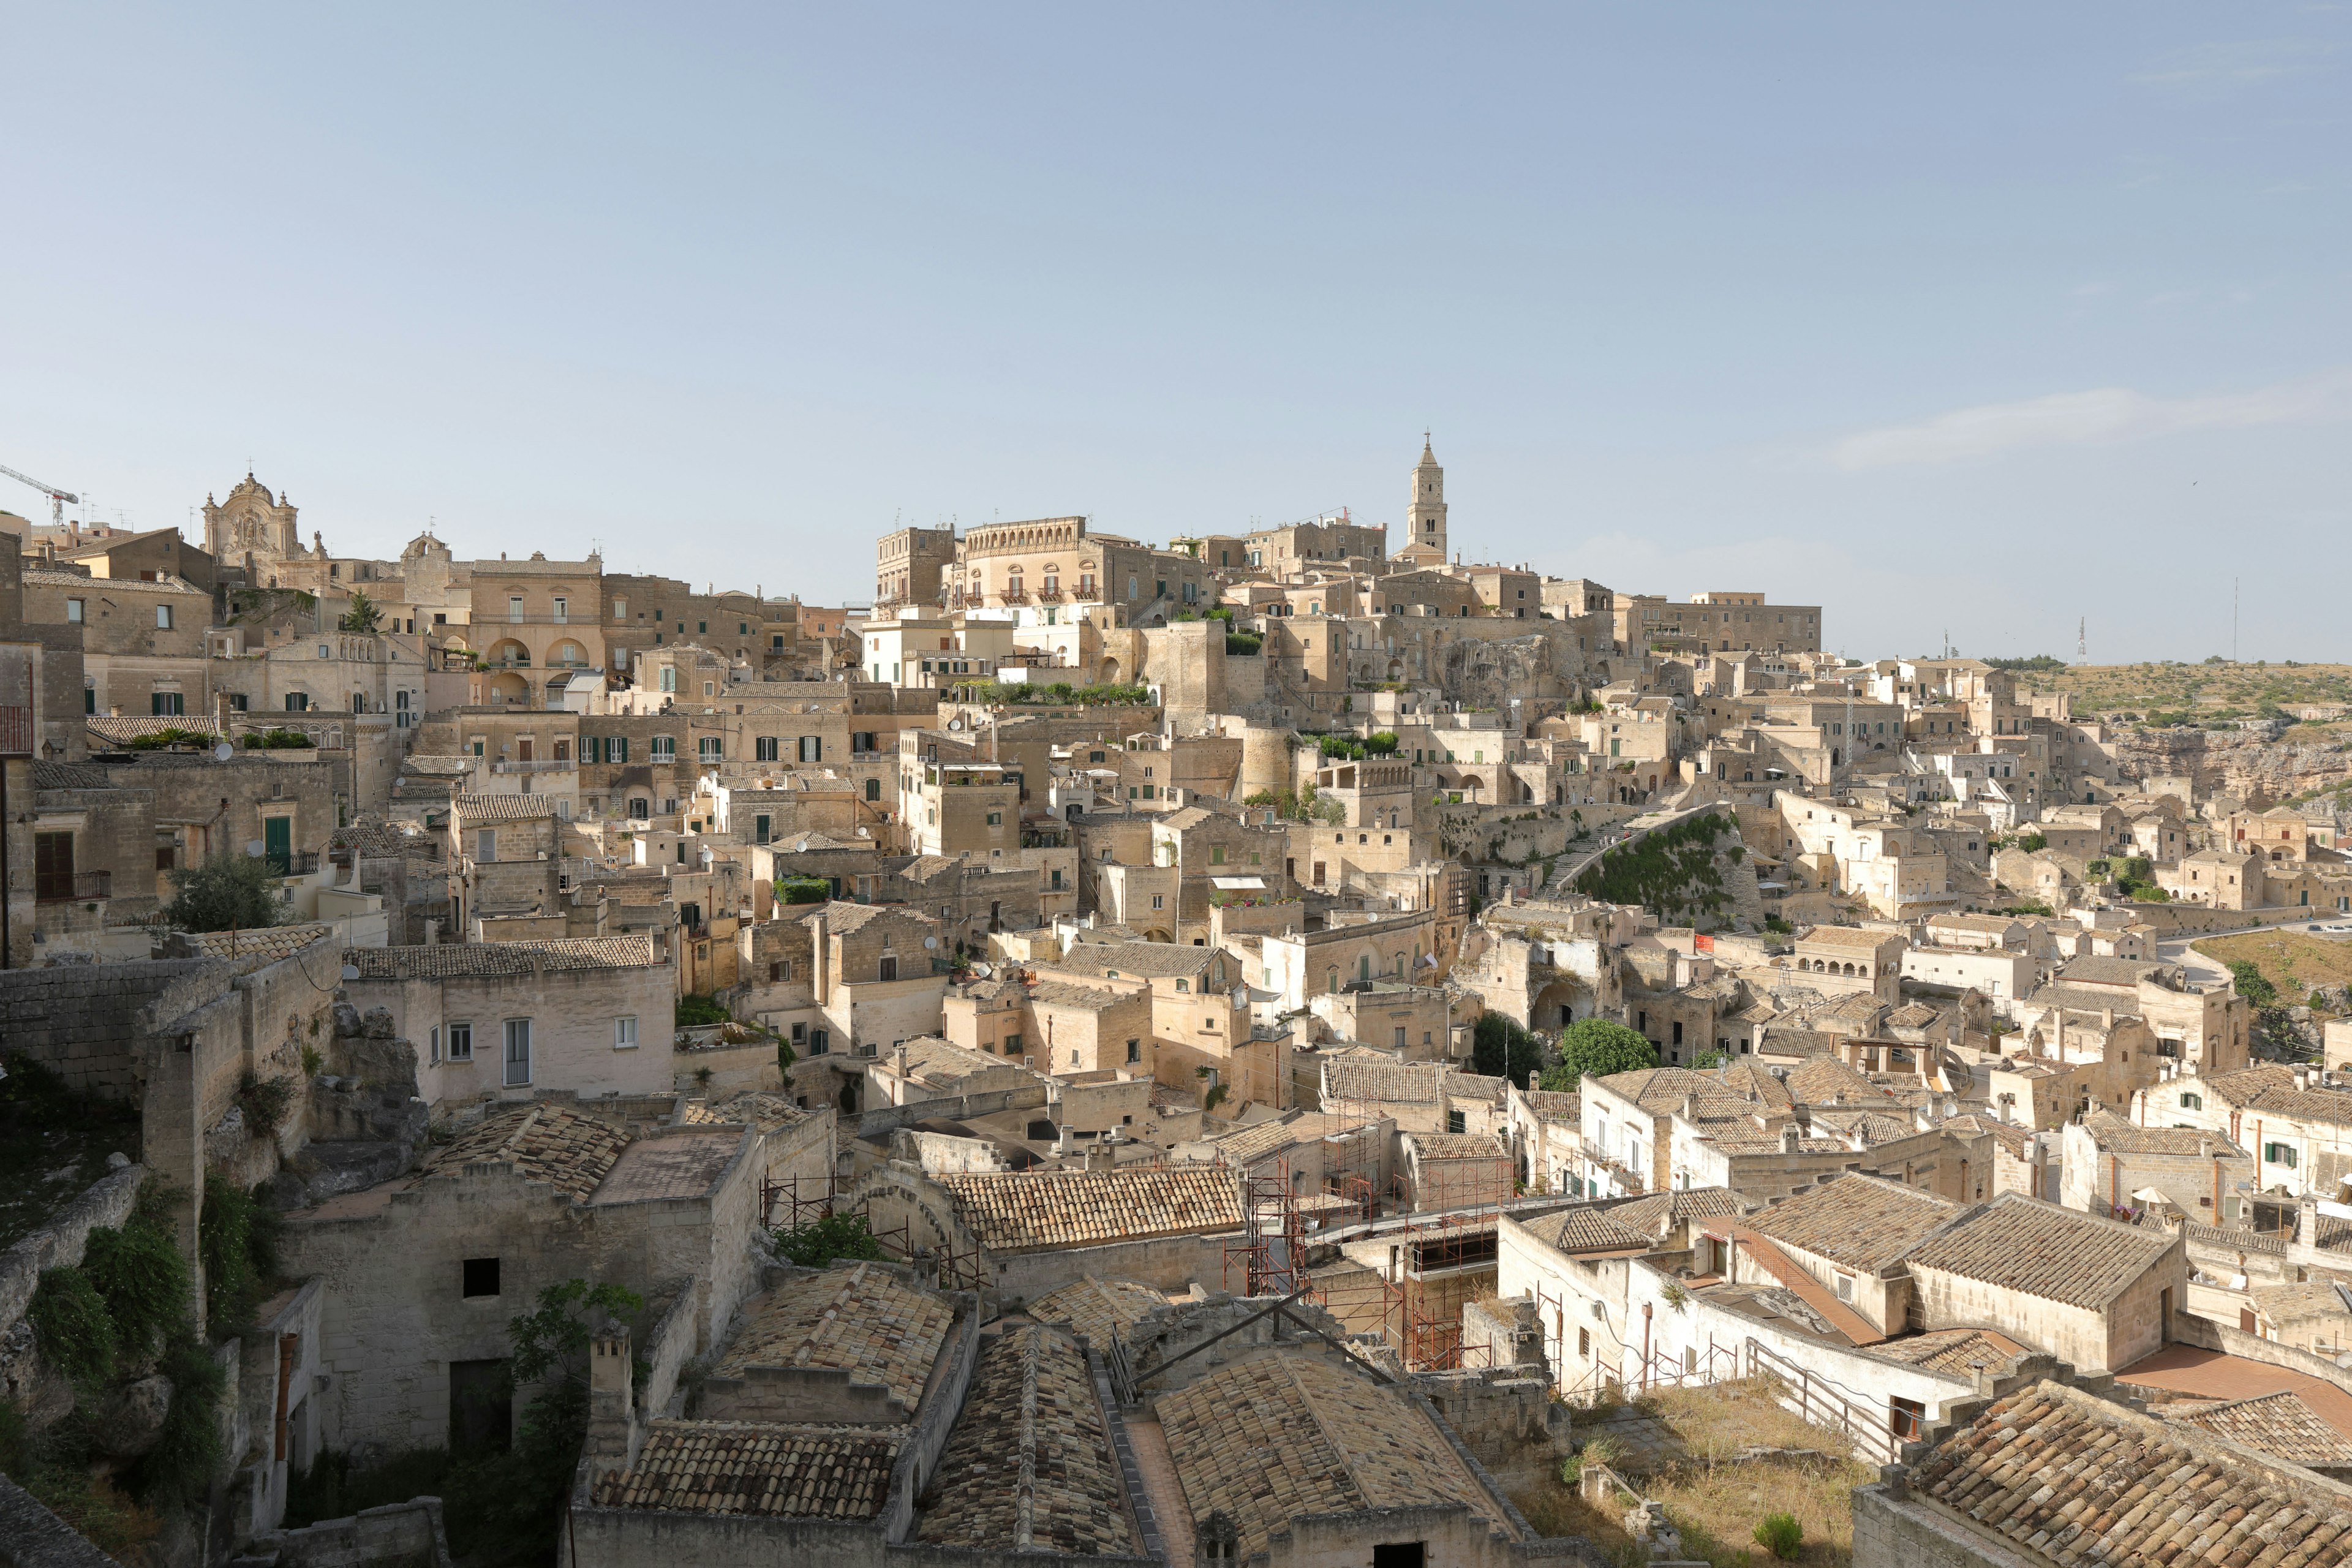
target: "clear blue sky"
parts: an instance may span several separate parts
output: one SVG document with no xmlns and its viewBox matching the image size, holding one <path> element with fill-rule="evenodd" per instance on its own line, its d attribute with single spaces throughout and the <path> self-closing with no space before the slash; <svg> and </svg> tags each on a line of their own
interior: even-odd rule
<svg viewBox="0 0 2352 1568">
<path fill-rule="evenodd" d="M 871 593 L 872 538 L 894 523 L 1087 512 L 1098 528 L 1159 539 L 1339 507 L 1395 525 L 1424 426 L 1446 466 L 1457 548 L 1647 592 L 1748 587 L 1826 605 L 1830 643 L 1853 654 L 2073 651 L 2084 616 L 2094 658 L 2200 657 L 2228 647 L 2231 574 L 2245 576 L 2244 658 L 2352 658 L 2351 11 L 2341 5 L 999 7 L 140 7 L 8 5 L 9 89 L 0 146 L 0 459 L 157 527 L 256 468 L 340 553 L 391 553 L 431 516 L 460 552 L 604 550 L 608 564 L 827 600 Z M 37 513 L 41 498 L 10 484 L 0 507 Z"/>
</svg>

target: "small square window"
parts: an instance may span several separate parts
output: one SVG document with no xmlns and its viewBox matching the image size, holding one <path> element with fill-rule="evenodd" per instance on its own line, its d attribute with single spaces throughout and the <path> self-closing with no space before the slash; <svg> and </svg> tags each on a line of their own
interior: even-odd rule
<svg viewBox="0 0 2352 1568">
<path fill-rule="evenodd" d="M 615 1018 L 614 1049 L 635 1049 L 638 1044 L 637 1018 L 634 1016 L 623 1016 Z"/>
<path fill-rule="evenodd" d="M 462 1296 L 468 1299 L 498 1297 L 500 1293 L 500 1258 L 492 1257 L 464 1259 L 462 1265 Z"/>
</svg>

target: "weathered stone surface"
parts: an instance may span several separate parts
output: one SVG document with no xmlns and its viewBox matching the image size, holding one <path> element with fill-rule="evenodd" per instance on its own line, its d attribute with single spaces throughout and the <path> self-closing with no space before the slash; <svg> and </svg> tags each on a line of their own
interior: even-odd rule
<svg viewBox="0 0 2352 1568">
<path fill-rule="evenodd" d="M 134 1458 L 150 1451 L 160 1437 L 173 1392 L 169 1379 L 160 1374 L 151 1374 L 114 1388 L 87 1412 L 87 1427 L 93 1447 L 101 1454 L 118 1459 Z"/>
</svg>

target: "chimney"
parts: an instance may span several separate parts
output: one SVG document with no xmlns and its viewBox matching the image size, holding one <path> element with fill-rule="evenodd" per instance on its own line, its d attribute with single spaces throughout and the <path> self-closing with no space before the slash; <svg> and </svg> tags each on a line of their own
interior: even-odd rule
<svg viewBox="0 0 2352 1568">
<path fill-rule="evenodd" d="M 1801 1140 L 1801 1131 L 1795 1123 L 1791 1122 L 1783 1126 L 1780 1134 L 1780 1145 L 1782 1152 L 1791 1154 L 1796 1152 Z"/>
<path fill-rule="evenodd" d="M 908 1054 L 908 1048 L 902 1041 L 894 1047 L 894 1072 L 903 1081 L 907 1076 Z"/>
<path fill-rule="evenodd" d="M 813 996 L 817 1005 L 823 1005 L 830 1002 L 828 963 L 827 918 L 820 906 L 819 912 L 810 917 L 807 922 L 812 940 L 811 974 Z"/>
<path fill-rule="evenodd" d="M 2111 1031 L 2114 1026 L 2115 1015 L 2113 1007 L 2102 1007 L 2101 1017 L 2103 1029 Z"/>
<path fill-rule="evenodd" d="M 1681 1109 L 1681 1115 L 1685 1120 L 1695 1122 L 1698 1120 L 1699 1101 L 1696 1092 L 1690 1092 L 1684 1097 Z"/>
</svg>

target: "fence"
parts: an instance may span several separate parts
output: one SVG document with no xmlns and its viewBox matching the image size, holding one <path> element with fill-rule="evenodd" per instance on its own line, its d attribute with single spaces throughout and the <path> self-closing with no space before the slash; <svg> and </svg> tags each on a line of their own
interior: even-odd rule
<svg viewBox="0 0 2352 1568">
<path fill-rule="evenodd" d="M 1638 1355 L 1629 1358 L 1633 1364 L 1630 1390 L 1623 1370 L 1599 1365 L 1577 1382 L 1562 1385 L 1559 1397 L 1570 1404 L 1591 1405 L 1667 1387 L 1697 1387 L 1732 1381 L 1768 1380 L 1777 1403 L 1811 1426 L 1840 1434 L 1849 1442 L 1855 1458 L 1868 1465 L 1894 1462 L 1906 1436 L 1896 1429 L 1897 1412 L 1843 1387 L 1750 1338 L 1738 1346 L 1688 1347 L 1677 1357 L 1654 1352 L 1644 1364 Z"/>
</svg>

